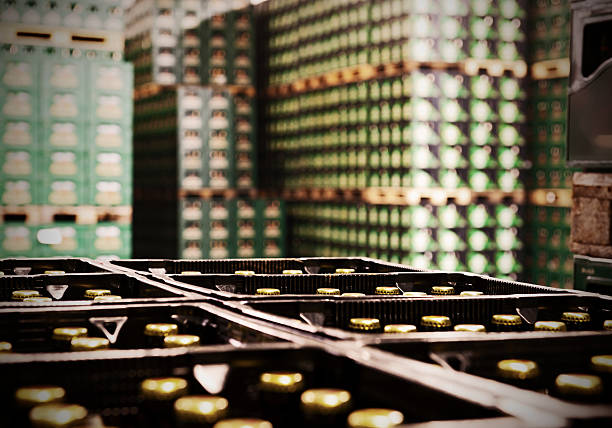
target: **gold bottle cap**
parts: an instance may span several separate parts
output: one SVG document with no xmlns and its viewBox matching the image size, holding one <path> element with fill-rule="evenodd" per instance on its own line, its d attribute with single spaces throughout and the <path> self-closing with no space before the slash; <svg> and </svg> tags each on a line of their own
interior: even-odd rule
<svg viewBox="0 0 612 428">
<path fill-rule="evenodd" d="M 589 314 L 585 312 L 564 312 L 561 317 L 561 320 L 565 322 L 580 323 L 586 323 L 591 321 L 591 318 Z"/>
<path fill-rule="evenodd" d="M 339 295 L 341 294 L 340 289 L 334 288 L 318 288 L 316 294 L 323 295 Z"/>
<path fill-rule="evenodd" d="M 45 269 L 44 274 L 51 275 L 61 275 L 65 274 L 65 271 L 61 270 L 46 270 Z"/>
<path fill-rule="evenodd" d="M 375 294 L 380 295 L 397 295 L 401 294 L 401 290 L 397 287 L 393 286 L 377 286 L 375 290 Z"/>
<path fill-rule="evenodd" d="M 185 379 L 173 377 L 165 377 L 163 378 L 151 378 L 143 380 L 140 386 L 141 391 L 145 399 L 162 401 L 163 400 L 173 400 L 187 393 L 188 382 Z"/>
<path fill-rule="evenodd" d="M 351 318 L 349 324 L 349 328 L 355 330 L 367 331 L 379 329 L 380 327 L 380 320 L 376 318 Z"/>
<path fill-rule="evenodd" d="M 65 395 L 65 391 L 63 388 L 56 386 L 41 385 L 39 386 L 31 386 L 19 388 L 16 392 L 15 397 L 17 404 L 23 407 L 32 407 L 41 404 L 43 404 L 62 401 Z"/>
<path fill-rule="evenodd" d="M 29 416 L 30 421 L 33 427 L 42 428 L 56 428 L 73 426 L 74 424 L 82 421 L 87 417 L 88 413 L 86 409 L 80 405 L 55 403 L 53 404 L 44 404 L 36 406 L 30 411 Z"/>
<path fill-rule="evenodd" d="M 534 331 L 543 331 L 562 332 L 567 330 L 565 322 L 555 321 L 537 321 L 534 325 Z"/>
<path fill-rule="evenodd" d="M 603 385 L 600 376 L 582 374 L 559 374 L 554 382 L 558 392 L 564 395 L 571 395 L 592 396 L 601 394 L 603 390 Z"/>
<path fill-rule="evenodd" d="M 384 327 L 384 333 L 408 333 L 415 332 L 418 330 L 417 329 L 415 325 L 407 324 L 389 324 Z"/>
<path fill-rule="evenodd" d="M 430 315 L 428 316 L 423 316 L 421 319 L 421 325 L 426 327 L 439 328 L 445 328 L 451 326 L 451 321 L 449 317 L 446 316 Z"/>
<path fill-rule="evenodd" d="M 340 389 L 325 389 L 310 389 L 303 392 L 301 396 L 301 401 L 303 409 L 308 413 L 323 414 L 337 413 L 346 410 L 351 404 L 351 395 L 348 391 Z"/>
<path fill-rule="evenodd" d="M 293 393 L 302 390 L 304 386 L 304 380 L 302 374 L 297 372 L 265 372 L 260 375 L 259 384 L 260 388 L 267 391 L 287 393 Z"/>
<path fill-rule="evenodd" d="M 367 296 L 363 293 L 355 292 L 348 292 L 346 293 L 342 293 L 341 296 L 346 297 L 362 297 Z"/>
<path fill-rule="evenodd" d="M 277 288 L 259 288 L 256 290 L 256 294 L 259 295 L 279 295 L 281 294 L 279 289 Z"/>
<path fill-rule="evenodd" d="M 403 296 L 410 297 L 426 297 L 428 296 L 427 293 L 423 292 L 411 291 L 409 292 L 405 292 L 404 291 Z"/>
<path fill-rule="evenodd" d="M 11 300 L 22 301 L 26 298 L 33 297 L 37 297 L 41 296 L 39 291 L 35 290 L 16 290 L 11 293 L 11 297 L 13 299 Z"/>
<path fill-rule="evenodd" d="M 459 324 L 454 326 L 454 331 L 463 332 L 486 332 L 486 329 L 484 325 L 478 324 Z"/>
<path fill-rule="evenodd" d="M 304 273 L 300 270 L 298 270 L 287 269 L 282 271 L 282 273 L 285 275 L 299 275 Z"/>
<path fill-rule="evenodd" d="M 251 270 L 237 270 L 233 273 L 237 275 L 248 276 L 255 275 L 255 272 Z"/>
<path fill-rule="evenodd" d="M 200 344 L 200 338 L 195 335 L 181 334 L 179 335 L 169 335 L 164 338 L 164 347 L 169 348 L 197 346 Z"/>
<path fill-rule="evenodd" d="M 84 327 L 60 327 L 54 329 L 52 339 L 60 341 L 71 341 L 75 337 L 86 336 L 88 332 L 88 329 Z"/>
<path fill-rule="evenodd" d="M 201 272 L 197 271 L 183 271 L 179 274 L 187 276 L 192 276 L 201 275 Z"/>
<path fill-rule="evenodd" d="M 455 290 L 454 287 L 450 286 L 433 286 L 431 290 L 431 294 L 438 295 L 450 295 L 455 294 Z"/>
<path fill-rule="evenodd" d="M 96 297 L 101 296 L 110 295 L 111 291 L 107 289 L 89 289 L 85 291 L 85 297 L 89 299 L 95 299 Z"/>
<path fill-rule="evenodd" d="M 94 297 L 94 301 L 115 301 L 122 300 L 122 296 L 109 294 L 107 295 L 98 296 Z"/>
<path fill-rule="evenodd" d="M 536 378 L 539 374 L 539 368 L 536 362 L 528 360 L 510 359 L 502 360 L 497 363 L 497 371 L 500 377 L 511 379 L 516 379 L 523 380 Z"/>
<path fill-rule="evenodd" d="M 605 320 L 603 324 L 603 328 L 606 330 L 612 330 L 612 319 L 608 319 L 610 320 Z"/>
<path fill-rule="evenodd" d="M 522 320 L 520 316 L 516 315 L 508 314 L 497 314 L 492 316 L 492 324 L 498 325 L 511 326 L 517 326 L 522 324 Z"/>
<path fill-rule="evenodd" d="M 23 299 L 23 302 L 39 303 L 50 302 L 53 300 L 49 297 L 39 296 L 35 296 L 33 297 L 28 297 Z"/>
<path fill-rule="evenodd" d="M 86 337 L 83 336 L 79 337 L 74 337 L 71 341 L 71 351 L 90 351 L 103 350 L 108 348 L 110 343 L 108 339 L 104 338 L 96 337 Z"/>
<path fill-rule="evenodd" d="M 474 297 L 483 295 L 484 293 L 480 291 L 471 290 L 469 291 L 462 291 L 460 294 L 460 296 L 470 297 Z"/>
<path fill-rule="evenodd" d="M 404 418 L 402 413 L 398 411 L 390 409 L 374 408 L 363 409 L 352 412 L 348 418 L 348 426 L 351 428 L 390 428 L 401 424 Z"/>
<path fill-rule="evenodd" d="M 335 271 L 336 274 L 348 274 L 355 273 L 355 269 L 351 268 L 337 268 Z"/>
<path fill-rule="evenodd" d="M 591 365 L 595 371 L 606 373 L 612 373 L 612 355 L 597 355 L 592 357 L 591 358 Z"/>
<path fill-rule="evenodd" d="M 251 418 L 238 418 L 236 419 L 228 419 L 217 422 L 212 428 L 272 428 L 272 424 L 266 420 Z"/>
<path fill-rule="evenodd" d="M 162 337 L 170 335 L 174 335 L 178 334 L 178 325 L 171 323 L 150 323 L 145 326 L 144 334 L 147 336 L 153 336 Z"/>
<path fill-rule="evenodd" d="M 179 420 L 184 422 L 207 423 L 213 423 L 224 417 L 227 412 L 229 402 L 225 398 L 218 396 L 212 396 L 198 395 L 196 396 L 184 396 L 175 401 L 174 406 L 176 416 Z"/>
<path fill-rule="evenodd" d="M 10 342 L 4 341 L 0 341 L 0 353 L 8 353 L 12 352 L 12 345 Z"/>
</svg>

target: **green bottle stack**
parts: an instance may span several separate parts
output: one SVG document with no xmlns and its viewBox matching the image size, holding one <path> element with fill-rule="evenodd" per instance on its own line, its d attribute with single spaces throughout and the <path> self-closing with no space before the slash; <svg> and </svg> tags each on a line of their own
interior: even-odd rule
<svg viewBox="0 0 612 428">
<path fill-rule="evenodd" d="M 0 256 L 76 256 L 95 257 L 107 255 L 129 257 L 131 253 L 132 157 L 132 66 L 122 60 L 123 9 L 119 0 L 72 2 L 63 0 L 52 2 L 8 2 L 0 17 L 4 31 L 0 42 L 0 92 L 3 96 L 0 111 L 0 199 L 3 205 L 0 223 Z"/>
</svg>

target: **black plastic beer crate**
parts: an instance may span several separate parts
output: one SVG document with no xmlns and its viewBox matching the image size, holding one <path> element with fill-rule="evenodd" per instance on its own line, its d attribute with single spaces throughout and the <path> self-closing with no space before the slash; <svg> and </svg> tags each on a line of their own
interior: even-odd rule
<svg viewBox="0 0 612 428">
<path fill-rule="evenodd" d="M 560 320 L 563 312 L 570 311 L 588 312 L 591 320 L 587 327 L 591 330 L 603 330 L 604 321 L 612 318 L 612 299 L 590 294 L 561 293 L 545 295 L 486 296 L 472 297 L 453 296 L 420 298 L 390 297 L 367 299 L 359 298 L 323 299 L 244 300 L 240 302 L 230 302 L 226 304 L 253 316 L 263 318 L 323 337 L 342 339 L 358 339 L 367 334 L 381 333 L 381 328 L 370 333 L 356 333 L 348 328 L 351 318 L 378 318 L 382 327 L 388 324 L 411 324 L 420 329 L 421 317 L 429 315 L 437 315 L 448 316 L 453 326 L 457 324 L 483 324 L 488 331 L 494 331 L 491 321 L 495 314 L 509 314 L 522 316 L 521 329 L 527 331 L 533 328 L 533 322 L 545 320 Z M 421 337 L 430 335 L 439 333 L 422 333 Z"/>
<path fill-rule="evenodd" d="M 227 346 L 211 347 L 165 355 L 128 351 L 107 357 L 95 352 L 81 357 L 55 354 L 27 361 L 22 359 L 7 359 L 0 369 L 3 380 L 2 395 L 3 403 L 12 403 L 15 390 L 21 386 L 36 384 L 59 385 L 66 390 L 66 401 L 83 405 L 93 414 L 100 414 L 105 425 L 124 427 L 139 427 L 149 423 L 143 410 L 143 399 L 139 389 L 140 383 L 147 378 L 172 376 L 185 379 L 188 383 L 189 394 L 219 395 L 229 400 L 228 417 L 256 417 L 274 421 L 274 428 L 312 426 L 305 422 L 299 410 L 265 403 L 258 385 L 261 373 L 271 371 L 298 372 L 302 374 L 305 388 L 339 388 L 349 391 L 353 404 L 352 409 L 369 408 L 390 408 L 402 412 L 406 423 L 439 420 L 494 418 L 507 416 L 493 404 L 475 402 L 468 390 L 455 388 L 449 376 L 439 371 L 439 379 L 435 387 L 421 382 L 419 378 L 388 371 L 389 364 L 366 363 L 322 348 L 284 344 L 251 345 L 238 349 Z M 513 402 L 512 397 L 506 397 L 506 404 Z"/>
<path fill-rule="evenodd" d="M 60 307 L 12 309 L 0 309 L 0 341 L 6 341 L 12 344 L 13 352 L 26 353 L 55 352 L 62 349 L 52 338 L 54 329 L 60 327 L 87 327 L 89 337 L 100 337 L 108 339 L 110 349 L 140 349 L 163 346 L 151 343 L 145 333 L 145 326 L 150 323 L 173 323 L 178 325 L 178 334 L 199 335 L 201 345 L 213 345 L 231 343 L 238 347 L 245 343 L 285 340 L 294 336 L 285 329 L 275 327 L 271 328 L 267 323 L 245 317 L 225 309 L 204 303 L 167 303 L 159 304 L 103 305 Z"/>
<path fill-rule="evenodd" d="M 186 274 L 143 274 L 176 287 L 216 297 L 228 299 L 243 299 L 247 297 L 254 300 L 279 299 L 290 297 L 299 298 L 325 297 L 343 299 L 347 297 L 333 295 L 327 296 L 317 295 L 317 288 L 332 288 L 339 289 L 341 293 L 362 293 L 369 297 L 381 297 L 375 293 L 378 286 L 398 287 L 400 293 L 412 291 L 431 293 L 432 286 L 453 286 L 455 295 L 465 291 L 479 291 L 487 295 L 538 294 L 547 294 L 562 293 L 563 291 L 549 287 L 524 283 L 501 280 L 485 276 L 466 273 L 440 272 L 397 272 L 393 273 L 310 274 L 306 275 L 261 274 L 249 275 L 225 274 L 204 274 L 200 275 Z M 277 288 L 281 295 L 256 295 L 259 288 Z"/>
<path fill-rule="evenodd" d="M 80 273 L 44 275 L 14 275 L 0 276 L 0 307 L 15 306 L 19 307 L 57 305 L 94 304 L 106 304 L 114 302 L 126 303 L 135 302 L 158 302 L 162 301 L 183 300 L 187 298 L 196 299 L 201 296 L 168 285 L 132 274 L 104 272 L 84 274 Z M 52 302 L 24 302 L 12 300 L 12 292 L 19 290 L 29 290 L 38 291 L 41 296 L 51 298 Z M 109 290 L 110 294 L 121 296 L 122 300 L 114 301 L 95 301 L 84 296 L 88 289 L 104 289 Z"/>
</svg>

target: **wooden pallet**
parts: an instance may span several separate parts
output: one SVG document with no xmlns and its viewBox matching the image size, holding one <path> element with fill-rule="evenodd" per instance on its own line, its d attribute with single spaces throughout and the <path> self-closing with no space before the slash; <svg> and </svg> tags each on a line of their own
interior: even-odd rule
<svg viewBox="0 0 612 428">
<path fill-rule="evenodd" d="M 531 77 L 536 80 L 563 78 L 568 77 L 570 73 L 570 62 L 569 58 L 559 58 L 561 59 L 556 59 L 536 62 L 531 65 Z"/>
<path fill-rule="evenodd" d="M 518 203 L 523 203 L 525 198 L 525 193 L 521 190 L 509 192 L 498 190 L 492 190 L 477 192 L 467 188 L 452 189 L 436 188 L 368 188 L 363 191 L 363 200 L 368 203 L 383 205 L 418 205 L 424 200 L 435 206 L 442 206 L 447 204 L 449 200 L 453 201 L 456 205 L 469 205 L 480 200 L 484 200 L 494 204 L 500 203 L 504 200 L 511 200 Z"/>
<path fill-rule="evenodd" d="M 531 204 L 539 206 L 564 207 L 572 207 L 572 189 L 537 189 L 531 191 L 529 194 L 529 200 Z"/>
<path fill-rule="evenodd" d="M 165 90 L 169 90 L 176 91 L 179 86 L 193 86 L 191 85 L 164 85 L 150 81 L 149 83 L 145 83 L 134 88 L 133 97 L 136 100 L 146 99 L 154 96 Z M 240 95 L 244 94 L 251 97 L 255 96 L 256 91 L 253 86 L 239 85 L 210 86 L 202 85 L 198 85 L 198 87 L 209 88 L 221 88 L 228 91 L 231 95 Z"/>
<path fill-rule="evenodd" d="M 127 224 L 131 224 L 132 214 L 132 206 L 126 206 L 107 207 L 99 206 L 52 206 L 44 205 L 42 206 L 32 205 L 26 206 L 4 206 L 0 207 L 0 223 L 21 223 L 29 225 L 45 225 L 63 222 L 78 224 L 96 224 L 100 222 L 115 222 Z"/>
<path fill-rule="evenodd" d="M 180 189 L 178 194 L 179 198 L 198 197 L 206 200 L 215 198 L 228 199 L 233 199 L 242 197 L 254 199 L 258 197 L 258 193 L 257 189 L 225 189 L 204 188 L 195 190 L 187 189 Z"/>
<path fill-rule="evenodd" d="M 483 71 L 490 76 L 501 76 L 505 73 L 509 73 L 519 78 L 525 77 L 527 74 L 527 64 L 523 61 L 510 61 L 495 59 L 475 59 L 472 58 L 464 60 L 461 64 L 461 69 L 468 75 L 476 75 Z"/>
</svg>

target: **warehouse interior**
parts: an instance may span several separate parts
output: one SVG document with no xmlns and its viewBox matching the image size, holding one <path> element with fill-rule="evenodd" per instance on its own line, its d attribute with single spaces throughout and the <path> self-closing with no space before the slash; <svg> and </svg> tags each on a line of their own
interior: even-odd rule
<svg viewBox="0 0 612 428">
<path fill-rule="evenodd" d="M 58 427 L 299 427 L 484 426 L 533 427 L 609 426 L 612 421 L 612 155 L 612 0 L 5 0 L 0 11 L 0 257 L 0 371 L 7 380 L 0 394 L 9 404 L 7 426 Z"/>
</svg>

